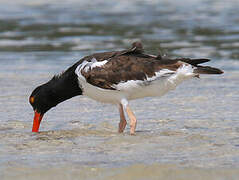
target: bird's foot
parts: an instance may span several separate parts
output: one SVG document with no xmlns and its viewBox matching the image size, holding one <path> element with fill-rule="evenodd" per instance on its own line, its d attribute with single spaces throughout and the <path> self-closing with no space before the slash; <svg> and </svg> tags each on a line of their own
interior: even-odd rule
<svg viewBox="0 0 239 180">
<path fill-rule="evenodd" d="M 127 122 L 125 121 L 123 121 L 119 123 L 118 133 L 119 131 L 119 133 L 123 133 L 125 128 L 127 124 Z"/>
</svg>

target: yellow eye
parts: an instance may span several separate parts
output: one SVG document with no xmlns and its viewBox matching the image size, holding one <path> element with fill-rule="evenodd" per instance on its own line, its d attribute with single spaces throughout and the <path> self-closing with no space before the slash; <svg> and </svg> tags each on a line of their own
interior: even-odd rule
<svg viewBox="0 0 239 180">
<path fill-rule="evenodd" d="M 30 98 L 29 100 L 32 105 L 34 102 L 34 97 L 30 97 Z"/>
</svg>

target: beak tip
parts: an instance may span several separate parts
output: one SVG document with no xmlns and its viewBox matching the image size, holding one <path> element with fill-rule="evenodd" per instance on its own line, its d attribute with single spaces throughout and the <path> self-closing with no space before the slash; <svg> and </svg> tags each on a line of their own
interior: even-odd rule
<svg viewBox="0 0 239 180">
<path fill-rule="evenodd" d="M 36 130 L 32 130 L 33 133 L 38 133 L 40 131 Z"/>
</svg>

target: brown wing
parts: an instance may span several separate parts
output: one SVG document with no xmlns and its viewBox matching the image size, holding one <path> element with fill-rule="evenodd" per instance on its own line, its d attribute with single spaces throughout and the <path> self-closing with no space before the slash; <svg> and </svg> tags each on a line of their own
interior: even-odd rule
<svg viewBox="0 0 239 180">
<path fill-rule="evenodd" d="M 156 71 L 157 72 L 163 69 L 167 69 L 175 71 L 179 68 L 182 62 L 175 60 L 158 60 L 149 56 L 147 57 L 142 56 L 142 54 L 125 54 L 127 55 L 112 56 L 106 64 L 100 67 L 96 67 L 87 71 L 82 70 L 81 73 L 85 77 L 87 82 L 95 86 L 106 89 L 115 89 L 111 86 L 120 82 L 125 82 L 131 80 L 144 80 L 148 77 L 154 76 Z"/>
</svg>

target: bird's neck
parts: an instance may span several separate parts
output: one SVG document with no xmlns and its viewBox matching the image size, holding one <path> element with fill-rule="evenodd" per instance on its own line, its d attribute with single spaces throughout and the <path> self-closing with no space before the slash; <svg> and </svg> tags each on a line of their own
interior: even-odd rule
<svg viewBox="0 0 239 180">
<path fill-rule="evenodd" d="M 82 94 L 82 90 L 79 86 L 78 82 L 78 78 L 76 74 L 75 73 L 75 66 L 73 66 L 71 67 L 61 74 L 53 77 L 48 83 L 49 87 L 50 85 L 51 93 L 56 104 L 56 105 L 62 102 L 75 96 L 80 95 Z"/>
</svg>

